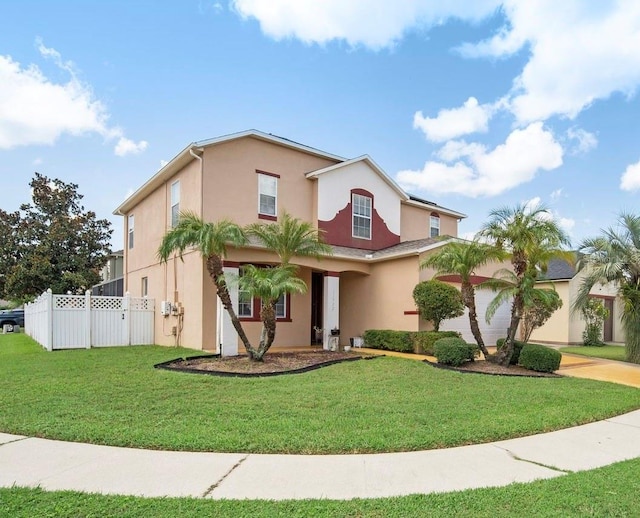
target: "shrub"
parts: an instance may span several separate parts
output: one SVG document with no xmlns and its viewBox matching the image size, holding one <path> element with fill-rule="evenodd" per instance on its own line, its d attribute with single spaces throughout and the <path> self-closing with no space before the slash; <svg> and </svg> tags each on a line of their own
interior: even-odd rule
<svg viewBox="0 0 640 518">
<path fill-rule="evenodd" d="M 400 352 L 410 353 L 414 352 L 414 348 L 409 331 L 381 330 L 366 330 L 363 335 L 364 342 L 366 347 Z"/>
<path fill-rule="evenodd" d="M 603 346 L 604 343 L 601 339 L 604 322 L 609 315 L 609 311 L 605 307 L 602 301 L 596 298 L 589 298 L 585 305 L 581 309 L 582 315 L 585 322 L 585 329 L 583 333 L 583 345 L 588 346 Z"/>
<path fill-rule="evenodd" d="M 464 312 L 464 306 L 461 294 L 455 287 L 440 281 L 434 280 L 422 282 L 416 285 L 413 292 L 414 301 L 422 319 L 433 323 L 434 330 L 438 332 L 441 321 L 461 316 Z"/>
<path fill-rule="evenodd" d="M 526 344 L 522 349 L 520 356 L 519 364 L 523 367 L 532 370 L 540 372 L 553 372 L 559 368 L 562 354 L 556 350 L 541 345 L 533 344 Z"/>
<path fill-rule="evenodd" d="M 512 356 L 510 360 L 510 365 L 514 365 L 518 364 L 519 358 L 522 350 L 525 345 L 527 345 L 525 342 L 514 340 L 514 345 L 513 352 Z M 496 346 L 499 351 L 503 346 L 506 339 L 502 338 L 497 340 Z"/>
<path fill-rule="evenodd" d="M 448 337 L 460 338 L 460 333 L 453 331 L 421 331 L 417 332 L 413 332 L 409 335 L 413 344 L 413 349 L 415 353 L 420 354 L 434 355 L 434 345 L 436 341 L 442 338 L 450 338 Z"/>
<path fill-rule="evenodd" d="M 438 339 L 434 345 L 434 353 L 439 363 L 446 365 L 459 366 L 468 361 L 473 361 L 477 353 L 478 349 L 475 345 L 466 343 L 462 338 L 452 337 Z"/>
</svg>

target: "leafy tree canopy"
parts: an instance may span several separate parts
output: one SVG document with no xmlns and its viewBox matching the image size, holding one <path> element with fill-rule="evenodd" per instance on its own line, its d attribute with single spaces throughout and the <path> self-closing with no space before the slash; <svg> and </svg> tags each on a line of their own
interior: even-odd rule
<svg viewBox="0 0 640 518">
<path fill-rule="evenodd" d="M 460 316 L 464 313 L 464 306 L 460 292 L 455 287 L 440 281 L 433 280 L 421 282 L 415 286 L 413 293 L 413 297 L 421 317 L 425 320 L 433 323 L 435 331 L 439 331 L 440 324 L 444 320 L 454 318 Z"/>
<path fill-rule="evenodd" d="M 19 211 L 9 213 L 0 209 L 0 230 L 3 238 L 0 245 L 0 297 L 15 300 L 28 300 L 51 288 L 54 293 L 81 292 L 100 281 L 99 270 L 104 264 L 110 250 L 109 241 L 112 231 L 110 223 L 107 219 L 97 219 L 95 212 L 86 210 L 80 203 L 83 197 L 78 191 L 78 185 L 55 179 L 36 173 L 30 183 L 32 198 L 31 203 L 21 205 Z"/>
</svg>

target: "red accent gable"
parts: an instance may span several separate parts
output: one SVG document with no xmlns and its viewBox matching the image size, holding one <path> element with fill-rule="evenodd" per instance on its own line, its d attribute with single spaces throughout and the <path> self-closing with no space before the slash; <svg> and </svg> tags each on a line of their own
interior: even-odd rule
<svg viewBox="0 0 640 518">
<path fill-rule="evenodd" d="M 318 220 L 318 227 L 324 231 L 323 238 L 327 244 L 369 250 L 380 250 L 400 243 L 400 236 L 395 234 L 389 230 L 386 224 L 377 212 L 376 208 L 372 206 L 372 226 L 371 239 L 356 238 L 352 236 L 352 205 L 350 201 L 345 208 L 339 211 L 333 219 L 329 221 Z M 352 192 L 358 194 L 362 194 L 354 189 Z"/>
</svg>

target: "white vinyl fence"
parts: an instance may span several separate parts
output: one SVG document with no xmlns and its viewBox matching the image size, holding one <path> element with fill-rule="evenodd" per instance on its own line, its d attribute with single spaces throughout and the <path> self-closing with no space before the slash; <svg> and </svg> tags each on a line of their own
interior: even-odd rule
<svg viewBox="0 0 640 518">
<path fill-rule="evenodd" d="M 55 295 L 48 289 L 32 303 L 25 305 L 25 332 L 49 351 L 61 349 L 69 349 L 150 344 L 154 344 L 154 299 L 132 297 L 127 293 L 124 297 L 92 296 L 89 291 L 84 295 Z"/>
</svg>

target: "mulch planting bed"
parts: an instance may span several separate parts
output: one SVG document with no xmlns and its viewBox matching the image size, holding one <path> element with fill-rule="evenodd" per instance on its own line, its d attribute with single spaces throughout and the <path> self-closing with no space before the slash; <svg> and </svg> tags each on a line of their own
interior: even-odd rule
<svg viewBox="0 0 640 518">
<path fill-rule="evenodd" d="M 337 352 L 322 350 L 300 352 L 266 352 L 262 362 L 250 361 L 246 355 L 228 357 L 210 356 L 201 356 L 183 359 L 178 359 L 156 365 L 155 367 L 170 370 L 226 376 L 238 376 L 242 377 L 265 376 L 305 372 L 341 362 L 374 358 L 355 352 Z"/>
<path fill-rule="evenodd" d="M 557 374 L 533 371 L 517 365 L 511 365 L 506 367 L 484 360 L 479 360 L 466 363 L 458 367 L 454 367 L 431 362 L 425 360 L 425 362 L 437 368 L 456 371 L 482 374 L 506 376 L 537 377 L 559 378 L 563 377 Z"/>
</svg>

